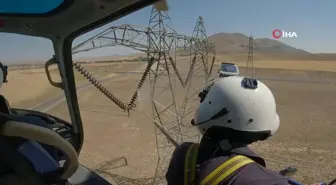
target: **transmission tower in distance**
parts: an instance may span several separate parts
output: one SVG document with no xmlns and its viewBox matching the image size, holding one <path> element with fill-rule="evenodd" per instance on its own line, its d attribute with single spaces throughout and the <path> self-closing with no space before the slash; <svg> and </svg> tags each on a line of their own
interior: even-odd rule
<svg viewBox="0 0 336 185">
<path fill-rule="evenodd" d="M 248 56 L 246 66 L 246 71 L 251 71 L 251 77 L 254 77 L 254 56 L 253 58 L 254 52 L 254 45 L 253 41 L 254 39 L 252 33 L 251 33 L 249 37 L 248 48 Z M 248 73 L 249 72 L 246 72 L 246 76 Z"/>
</svg>

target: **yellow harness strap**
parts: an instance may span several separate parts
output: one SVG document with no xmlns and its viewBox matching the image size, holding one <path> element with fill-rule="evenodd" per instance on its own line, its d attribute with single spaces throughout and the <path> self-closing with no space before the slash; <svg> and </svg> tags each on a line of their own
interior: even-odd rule
<svg viewBox="0 0 336 185">
<path fill-rule="evenodd" d="M 226 178 L 239 169 L 244 166 L 250 163 L 253 163 L 254 161 L 247 157 L 240 155 L 238 155 L 228 160 L 219 166 L 212 172 L 201 181 L 200 185 L 217 185 Z M 185 158 L 184 185 L 191 185 L 195 183 L 196 167 L 197 156 L 199 144 L 193 144 L 188 148 L 187 153 Z"/>
<path fill-rule="evenodd" d="M 205 178 L 203 180 L 200 184 L 201 185 L 217 185 L 223 180 L 236 171 L 240 168 L 250 163 L 253 163 L 254 161 L 244 156 L 238 155 L 234 157 L 222 164 L 218 167 Z"/>
<path fill-rule="evenodd" d="M 185 158 L 184 175 L 184 185 L 191 185 L 195 183 L 196 168 L 197 156 L 198 152 L 199 144 L 192 144 L 188 149 Z"/>
</svg>

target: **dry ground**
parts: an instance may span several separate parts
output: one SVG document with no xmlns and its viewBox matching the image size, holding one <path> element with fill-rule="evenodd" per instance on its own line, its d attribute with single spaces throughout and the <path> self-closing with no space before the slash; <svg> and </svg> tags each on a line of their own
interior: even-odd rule
<svg viewBox="0 0 336 185">
<path fill-rule="evenodd" d="M 306 183 L 311 183 L 322 180 L 332 180 L 336 166 L 336 151 L 336 145 L 334 133 L 336 125 L 332 116 L 336 106 L 335 96 L 336 90 L 336 85 L 289 82 L 264 81 L 274 93 L 277 101 L 281 125 L 278 134 L 269 141 L 254 145 L 255 150 L 266 158 L 270 168 L 278 170 L 287 166 L 296 166 L 299 170 L 295 178 Z M 147 177 L 151 177 L 154 172 L 156 157 L 154 126 L 147 117 L 136 111 L 131 113 L 131 118 L 93 88 L 79 93 L 81 113 L 84 124 L 85 134 L 85 141 L 83 151 L 81 155 L 81 162 L 99 172 L 106 177 L 111 177 L 121 182 L 133 179 L 133 184 L 143 184 Z M 273 69 L 257 69 L 256 74 L 263 76 L 290 76 L 294 78 L 321 79 L 329 79 L 336 80 L 336 75 L 329 71 L 335 71 L 336 66 L 329 63 L 321 64 L 317 67 L 310 60 L 306 63 L 300 62 L 293 63 L 280 61 L 282 62 L 271 62 L 277 67 L 259 66 L 263 68 L 269 67 Z M 125 102 L 129 102 L 129 97 L 133 93 L 140 75 L 129 75 L 127 76 L 118 76 L 106 86 Z M 107 75 L 112 71 L 117 70 L 123 71 L 144 69 L 145 64 L 141 63 L 133 64 L 128 62 L 123 64 L 94 65 L 86 66 L 91 70 Z M 17 105 L 34 97 L 42 96 L 40 91 L 33 91 L 24 97 L 19 92 L 19 87 L 15 86 L 8 88 L 11 83 L 5 85 L 8 98 L 11 102 L 16 100 Z M 48 83 L 40 82 L 42 78 L 46 78 L 42 72 L 41 76 L 36 75 L 18 75 L 16 83 L 21 84 L 29 77 L 33 78 L 46 87 Z M 61 104 L 50 111 L 54 115 L 69 119 L 65 104 Z M 302 70 L 295 71 L 274 69 L 275 68 L 290 69 L 295 67 Z M 159 99 L 164 105 L 166 97 L 163 93 Z M 312 71 L 319 68 L 320 72 Z M 36 87 L 36 82 L 30 87 Z M 48 92 L 47 88 L 42 92 Z"/>
<path fill-rule="evenodd" d="M 3 85 L 1 92 L 8 100 L 13 107 L 24 108 L 29 108 L 34 106 L 56 95 L 57 94 L 61 93 L 61 90 L 50 85 L 45 72 L 44 68 L 31 69 L 21 70 L 12 70 L 9 66 L 8 78 L 7 76 L 8 82 Z M 77 85 L 86 82 L 84 77 L 77 71 L 74 71 L 76 82 Z M 92 73 L 96 78 L 104 77 L 110 74 L 110 72 L 100 71 L 95 71 L 93 68 Z M 58 71 L 52 68 L 51 73 L 52 80 L 56 82 L 60 82 L 60 77 Z"/>
<path fill-rule="evenodd" d="M 257 68 L 276 69 L 296 70 L 313 71 L 321 71 L 332 72 L 336 72 L 336 68 L 335 61 L 315 61 L 295 60 L 264 60 L 260 61 L 255 61 L 253 65 Z M 246 60 L 242 61 L 237 61 L 233 60 L 238 66 L 242 67 L 246 67 Z M 225 62 L 225 58 L 223 58 L 219 56 L 220 57 L 216 57 L 216 61 L 219 61 L 216 63 Z"/>
<path fill-rule="evenodd" d="M 266 158 L 270 168 L 277 170 L 289 166 L 295 166 L 300 170 L 295 177 L 303 182 L 310 183 L 324 179 L 330 180 L 333 176 L 332 172 L 336 168 L 336 164 L 333 159 L 336 157 L 335 149 L 336 144 L 333 135 L 335 128 L 334 121 L 332 118 L 332 114 L 336 107 L 336 99 L 333 97 L 336 92 L 336 86 L 332 85 L 291 82 L 283 82 L 265 81 L 275 94 L 278 105 L 278 109 L 282 124 L 278 134 L 268 142 L 259 143 L 254 146 L 258 152 Z M 150 153 L 155 153 L 154 133 L 153 126 L 149 120 L 137 113 L 132 113 L 130 119 L 125 116 L 118 108 L 111 103 L 105 101 L 99 102 L 104 98 L 99 96 L 99 93 L 89 92 L 82 93 L 80 102 L 86 133 L 86 141 L 83 152 L 82 159 L 83 163 L 95 169 L 99 168 L 102 163 L 107 163 L 112 159 L 125 156 L 128 161 L 128 166 L 115 169 L 105 170 L 104 175 L 108 172 L 113 177 L 124 180 L 129 178 L 136 179 L 152 176 L 155 159 Z M 273 69 L 257 69 L 256 73 L 261 76 L 290 76 L 294 78 L 321 79 L 336 79 L 336 74 L 326 72 L 277 70 Z M 139 77 L 136 75 L 129 75 L 129 77 L 118 77 L 116 81 L 111 83 L 108 87 L 120 97 L 123 101 L 127 101 L 131 94 Z M 159 93 L 157 100 L 166 107 L 169 103 L 169 91 Z M 107 70 L 115 70 L 116 64 L 104 68 Z M 93 163 L 92 157 L 97 157 Z M 133 133 L 132 138 L 129 132 Z M 135 150 L 141 151 L 138 154 Z M 148 91 L 142 93 L 148 94 Z"/>
<path fill-rule="evenodd" d="M 48 81 L 45 73 L 43 69 L 35 69 L 31 70 L 23 70 L 9 71 L 8 76 L 8 83 L 5 83 L 1 89 L 2 93 L 7 99 L 13 107 L 29 108 L 53 96 L 61 91 L 58 89 L 51 86 Z M 52 75 L 53 78 L 58 76 Z"/>
<path fill-rule="evenodd" d="M 154 172 L 154 165 L 156 160 L 155 149 L 155 138 L 153 125 L 146 116 L 138 112 L 132 112 L 129 118 L 127 114 L 101 94 L 98 90 L 92 88 L 79 94 L 80 109 L 85 131 L 85 140 L 83 149 L 81 155 L 81 162 L 91 168 L 95 170 L 108 179 L 113 178 L 119 182 L 124 181 L 136 183 L 138 180 L 143 184 L 141 178 L 151 177 Z M 135 89 L 139 76 L 118 76 L 112 81 L 104 85 L 124 102 L 128 101 Z M 61 117 L 68 115 L 66 104 L 61 104 L 50 111 L 50 113 Z M 139 179 L 133 180 L 128 178 Z"/>
<path fill-rule="evenodd" d="M 335 97 L 336 89 L 335 85 L 314 84 L 304 83 L 265 81 L 274 93 L 277 101 L 277 107 L 281 122 L 281 125 L 278 134 L 268 142 L 256 144 L 256 148 L 259 153 L 265 156 L 270 167 L 276 169 L 283 168 L 287 166 L 294 166 L 298 168 L 297 179 L 309 183 L 316 181 L 328 179 L 329 181 L 333 178 L 336 165 L 335 159 L 336 155 L 335 149 L 336 149 L 335 135 L 336 125 L 333 116 L 336 105 L 336 101 Z"/>
<path fill-rule="evenodd" d="M 264 60 L 266 61 L 258 61 L 254 62 L 254 66 L 257 68 L 278 69 L 296 70 L 313 71 L 319 71 L 336 72 L 336 70 L 335 61 L 309 61 L 291 60 L 279 61 L 275 61 L 269 60 L 271 61 Z M 246 65 L 246 61 L 242 61 L 244 62 L 237 62 L 238 66 L 245 67 Z"/>
</svg>

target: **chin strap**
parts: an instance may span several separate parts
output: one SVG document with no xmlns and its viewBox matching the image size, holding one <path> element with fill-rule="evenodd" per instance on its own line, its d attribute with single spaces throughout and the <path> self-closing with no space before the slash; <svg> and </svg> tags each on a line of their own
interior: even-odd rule
<svg viewBox="0 0 336 185">
<path fill-rule="evenodd" d="M 229 151 L 233 149 L 233 146 L 229 140 L 221 140 L 223 141 L 219 141 L 218 145 L 219 149 L 220 149 L 225 152 Z"/>
<path fill-rule="evenodd" d="M 210 159 L 215 157 L 219 154 L 217 153 L 220 153 L 220 155 L 229 155 L 232 150 L 232 149 L 247 146 L 247 144 L 245 143 L 232 142 L 227 139 L 221 140 L 220 141 L 212 139 L 208 137 L 203 137 L 200 143 L 202 145 L 212 145 L 211 149 L 210 149 L 212 152 L 210 156 L 207 157 Z M 209 152 L 209 149 L 208 150 Z"/>
<path fill-rule="evenodd" d="M 227 140 L 221 140 L 223 141 L 219 141 L 216 145 L 216 147 L 211 156 L 209 159 L 216 157 L 216 156 L 218 153 L 219 152 L 224 154 L 228 154 L 233 148 L 232 144 Z"/>
<path fill-rule="evenodd" d="M 201 147 L 203 151 L 207 151 L 204 155 L 204 152 L 201 152 L 203 157 L 201 157 L 209 160 L 217 156 L 219 152 L 222 155 L 228 155 L 229 153 L 234 147 L 229 140 L 223 140 L 219 141 L 209 137 L 208 137 L 206 133 L 202 138 L 200 143 L 200 147 Z"/>
</svg>

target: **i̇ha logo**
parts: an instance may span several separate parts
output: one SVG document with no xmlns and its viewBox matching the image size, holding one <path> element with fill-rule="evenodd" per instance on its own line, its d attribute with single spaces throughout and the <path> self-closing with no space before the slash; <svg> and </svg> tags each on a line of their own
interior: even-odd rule
<svg viewBox="0 0 336 185">
<path fill-rule="evenodd" d="M 277 39 L 284 38 L 291 38 L 295 37 L 296 38 L 298 37 L 296 33 L 297 32 L 289 32 L 278 29 L 274 29 L 272 32 L 272 34 L 273 38 Z"/>
</svg>

